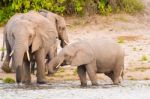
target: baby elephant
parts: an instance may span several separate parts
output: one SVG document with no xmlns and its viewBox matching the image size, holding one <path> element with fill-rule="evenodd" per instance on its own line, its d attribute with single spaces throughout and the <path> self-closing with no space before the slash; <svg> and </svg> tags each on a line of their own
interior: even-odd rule
<svg viewBox="0 0 150 99">
<path fill-rule="evenodd" d="M 59 66 L 65 63 L 65 64 L 73 66 L 77 66 L 77 71 L 81 82 L 81 86 L 87 86 L 86 73 L 86 71 L 92 83 L 92 85 L 98 85 L 97 80 L 96 73 L 103 73 L 109 77 L 110 77 L 114 84 L 120 84 L 123 76 L 124 62 L 124 51 L 118 44 L 111 40 L 107 39 L 94 39 L 89 41 L 81 40 L 80 42 L 76 42 L 69 45 L 68 45 L 61 50 L 57 56 L 48 63 L 49 69 L 49 73 L 53 73 L 57 71 Z"/>
</svg>

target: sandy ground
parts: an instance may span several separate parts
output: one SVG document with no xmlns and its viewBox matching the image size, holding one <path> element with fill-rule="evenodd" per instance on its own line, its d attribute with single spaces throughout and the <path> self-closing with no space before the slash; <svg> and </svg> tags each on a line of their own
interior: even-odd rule
<svg viewBox="0 0 150 99">
<path fill-rule="evenodd" d="M 67 26 L 69 38 L 71 42 L 79 41 L 77 40 L 82 39 L 103 38 L 109 38 L 113 39 L 124 48 L 126 54 L 125 57 L 125 70 L 124 81 L 121 86 L 117 86 L 109 85 L 112 83 L 109 78 L 101 74 L 98 75 L 100 86 L 96 87 L 90 86 L 86 88 L 80 88 L 79 85 L 80 84 L 76 72 L 75 68 L 69 66 L 61 68 L 60 71 L 51 77 L 46 77 L 50 80 L 51 85 L 38 86 L 38 85 L 26 87 L 19 87 L 15 84 L 11 85 L 3 84 L 5 83 L 0 82 L 0 99 L 11 99 L 13 98 L 17 99 L 18 97 L 24 99 L 28 98 L 41 99 L 53 98 L 58 99 L 68 99 L 72 98 L 75 99 L 79 98 L 86 99 L 109 99 L 107 98 L 116 99 L 131 99 L 135 98 L 140 99 L 147 99 L 150 95 L 150 67 L 150 23 L 150 0 L 143 0 L 145 4 L 145 10 L 137 15 L 117 14 L 109 16 L 100 16 L 96 15 L 89 17 L 78 18 L 74 17 L 66 17 L 67 22 Z M 15 78 L 14 74 L 7 74 L 0 70 L 0 78 L 2 79 L 8 77 Z M 2 34 L 3 28 L 0 28 L 0 42 L 2 45 Z M 32 74 L 33 82 L 35 82 L 35 75 Z M 0 65 L 3 63 L 1 61 Z"/>
<path fill-rule="evenodd" d="M 13 85 L 0 84 L 0 98 L 3 99 L 136 99 L 148 99 L 148 98 L 150 95 L 150 81 L 124 81 L 122 86 L 117 86 L 109 84 L 109 82 L 102 82 L 104 81 L 98 82 L 102 84 L 100 86 L 92 87 L 90 86 L 86 88 L 82 88 L 78 86 L 78 84 L 79 82 L 66 81 L 68 82 L 63 82 L 55 83 L 51 85 L 37 86 L 39 85 L 31 86 L 26 86 L 18 87 L 18 86 L 13 84 Z"/>
</svg>

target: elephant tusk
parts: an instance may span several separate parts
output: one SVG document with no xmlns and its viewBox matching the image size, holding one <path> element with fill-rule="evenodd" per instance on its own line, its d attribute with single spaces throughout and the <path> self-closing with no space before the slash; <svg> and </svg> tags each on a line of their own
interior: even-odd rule
<svg viewBox="0 0 150 99">
<path fill-rule="evenodd" d="M 29 52 L 27 50 L 27 56 L 29 62 L 30 60 Z"/>
<path fill-rule="evenodd" d="M 56 67 L 56 69 L 60 67 L 61 63 L 59 63 Z"/>
<path fill-rule="evenodd" d="M 70 44 L 68 42 L 64 40 L 64 44 L 65 42 L 68 46 Z"/>
<path fill-rule="evenodd" d="M 15 52 L 14 51 L 13 49 L 9 56 L 13 56 L 11 55 Z"/>
<path fill-rule="evenodd" d="M 46 59 L 45 58 L 44 63 L 47 63 L 48 59 Z"/>
</svg>

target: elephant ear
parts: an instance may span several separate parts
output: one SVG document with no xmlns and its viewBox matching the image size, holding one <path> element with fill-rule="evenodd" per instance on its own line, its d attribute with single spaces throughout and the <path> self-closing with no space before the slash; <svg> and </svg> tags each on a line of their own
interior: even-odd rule
<svg viewBox="0 0 150 99">
<path fill-rule="evenodd" d="M 71 65 L 74 66 L 78 66 L 86 64 L 88 64 L 94 59 L 93 54 L 93 53 L 89 51 L 80 50 L 78 51 L 77 51 L 75 55 L 72 59 Z"/>
<path fill-rule="evenodd" d="M 36 34 L 33 40 L 32 45 L 32 53 L 39 49 L 42 44 L 42 41 L 39 35 Z"/>
</svg>

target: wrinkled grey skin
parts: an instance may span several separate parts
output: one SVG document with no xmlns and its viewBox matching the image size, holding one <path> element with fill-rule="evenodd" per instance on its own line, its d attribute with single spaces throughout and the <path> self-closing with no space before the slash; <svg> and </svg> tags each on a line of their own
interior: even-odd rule
<svg viewBox="0 0 150 99">
<path fill-rule="evenodd" d="M 58 33 L 58 37 L 60 41 L 61 39 L 61 44 L 60 44 L 62 48 L 68 44 L 65 43 L 69 43 L 68 34 L 67 36 L 66 27 L 66 23 L 64 18 L 56 14 L 46 10 L 44 10 L 43 9 L 39 11 L 40 14 L 45 17 L 52 23 L 56 26 Z"/>
<path fill-rule="evenodd" d="M 17 83 L 23 82 L 24 83 L 28 84 L 31 82 L 30 67 L 30 62 L 27 58 L 27 53 L 25 52 L 29 51 L 31 57 L 33 55 L 35 56 L 35 60 L 37 64 L 37 83 L 46 83 L 45 74 L 45 63 L 44 63 L 46 55 L 51 52 L 52 47 L 54 44 L 55 46 L 57 41 L 56 39 L 58 36 L 57 30 L 55 25 L 49 21 L 49 20 L 38 13 L 34 11 L 30 11 L 30 12 L 23 14 L 14 15 L 8 22 L 5 28 L 4 33 L 5 42 L 7 43 L 6 45 L 7 51 L 6 60 L 5 58 L 4 65 L 6 61 L 7 62 L 9 63 L 10 59 L 10 56 L 9 56 L 12 50 L 14 50 L 14 52 L 12 55 L 12 59 L 16 68 L 16 79 Z"/>
<path fill-rule="evenodd" d="M 78 42 L 68 45 L 62 49 L 58 55 L 50 61 L 48 65 L 49 67 L 49 73 L 54 73 L 58 70 L 57 66 L 65 62 L 67 65 L 76 66 L 77 66 L 77 71 L 81 82 L 81 86 L 85 86 L 87 85 L 86 76 L 86 71 L 92 83 L 92 85 L 98 85 L 96 75 L 96 73 L 103 73 L 110 77 L 114 84 L 120 84 L 121 82 L 121 76 L 123 76 L 124 62 L 124 52 L 120 46 L 111 40 L 105 39 L 92 39 L 94 40 L 85 41 L 87 40 Z"/>
<path fill-rule="evenodd" d="M 68 42 L 69 44 L 68 34 L 67 36 L 66 27 L 66 23 L 64 18 L 56 14 L 46 10 L 44 10 L 43 9 L 39 11 L 39 15 L 40 14 L 45 17 L 55 26 L 56 26 L 56 27 L 58 34 L 58 38 L 61 42 L 60 41 L 60 45 L 62 48 L 67 45 Z M 48 63 L 52 58 L 56 56 L 57 52 L 57 43 L 56 45 L 52 45 L 54 46 L 50 48 L 52 48 L 50 53 L 48 53 L 46 58 L 47 62 Z M 33 60 L 31 62 L 31 71 L 34 75 L 35 66 L 35 62 L 33 57 Z M 48 71 L 46 68 L 45 71 Z"/>
</svg>

